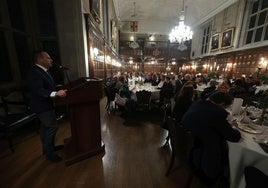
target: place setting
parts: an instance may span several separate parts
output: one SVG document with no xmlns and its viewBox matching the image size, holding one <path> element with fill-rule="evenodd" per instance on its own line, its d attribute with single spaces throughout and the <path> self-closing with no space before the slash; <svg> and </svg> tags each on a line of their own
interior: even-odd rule
<svg viewBox="0 0 268 188">
<path fill-rule="evenodd" d="M 254 107 L 244 107 L 242 106 L 243 102 L 243 99 L 239 98 L 235 98 L 231 107 L 232 108 L 228 110 L 230 114 L 229 120 L 230 119 L 238 123 L 238 128 L 242 131 L 253 134 L 259 134 L 263 133 L 263 131 L 262 127 L 259 123 L 259 118 L 261 115 L 261 109 L 258 109 Z"/>
<path fill-rule="evenodd" d="M 254 106 L 244 107 L 242 107 L 238 108 L 241 104 L 241 100 L 240 102 L 236 101 L 234 101 L 235 108 L 232 108 L 232 115 L 233 113 L 232 119 L 237 121 L 239 130 L 240 130 L 246 133 L 252 134 L 252 137 L 250 136 L 253 140 L 255 142 L 260 146 L 265 153 L 268 153 L 268 129 L 266 117 L 263 114 L 263 110 Z M 238 109 L 236 108 L 240 109 L 241 110 L 236 110 Z"/>
</svg>

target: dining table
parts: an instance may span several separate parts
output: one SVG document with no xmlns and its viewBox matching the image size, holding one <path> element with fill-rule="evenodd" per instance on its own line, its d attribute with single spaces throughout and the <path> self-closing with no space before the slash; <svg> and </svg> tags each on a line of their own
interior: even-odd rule
<svg viewBox="0 0 268 188">
<path fill-rule="evenodd" d="M 146 83 L 142 84 L 138 84 L 130 85 L 129 88 L 132 92 L 132 96 L 130 97 L 135 101 L 137 101 L 136 92 L 139 91 L 144 90 L 149 91 L 151 92 L 151 96 L 150 100 L 156 100 L 160 98 L 160 89 L 156 87 L 158 86 L 153 86 L 149 83 Z"/>
<path fill-rule="evenodd" d="M 262 149 L 261 147 L 268 148 L 268 127 L 264 126 L 249 124 L 243 124 L 241 123 L 237 125 L 242 137 L 240 141 L 236 143 L 228 142 L 229 150 L 229 154 L 230 176 L 230 188 L 245 188 L 246 182 L 245 183 L 244 171 L 245 167 L 249 166 L 253 166 L 259 169 L 263 172 L 268 175 L 268 155 L 267 150 Z M 258 144 L 261 143 L 262 147 Z"/>
</svg>

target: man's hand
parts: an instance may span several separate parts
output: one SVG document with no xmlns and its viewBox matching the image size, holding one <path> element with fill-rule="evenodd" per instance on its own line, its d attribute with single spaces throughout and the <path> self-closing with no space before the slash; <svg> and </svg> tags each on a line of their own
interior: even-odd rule
<svg viewBox="0 0 268 188">
<path fill-rule="evenodd" d="M 56 96 L 61 97 L 65 97 L 66 95 L 67 90 L 60 90 L 56 92 Z"/>
<path fill-rule="evenodd" d="M 235 127 L 238 127 L 238 124 L 236 120 L 232 120 L 232 122 L 230 124 Z"/>
</svg>

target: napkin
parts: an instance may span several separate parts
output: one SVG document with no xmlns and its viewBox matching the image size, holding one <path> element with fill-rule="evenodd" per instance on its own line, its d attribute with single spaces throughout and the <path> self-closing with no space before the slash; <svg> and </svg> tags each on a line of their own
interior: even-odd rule
<svg viewBox="0 0 268 188">
<path fill-rule="evenodd" d="M 232 106 L 232 115 L 238 115 L 239 114 L 243 103 L 243 99 L 241 98 L 234 98 L 234 100 Z"/>
</svg>

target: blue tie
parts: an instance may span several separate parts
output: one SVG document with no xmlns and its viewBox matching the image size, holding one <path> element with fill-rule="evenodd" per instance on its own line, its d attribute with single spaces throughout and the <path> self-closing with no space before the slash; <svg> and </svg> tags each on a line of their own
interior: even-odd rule
<svg viewBox="0 0 268 188">
<path fill-rule="evenodd" d="M 46 71 L 46 72 L 49 76 L 52 81 L 54 82 L 54 80 L 50 73 L 48 72 L 50 71 Z"/>
</svg>

